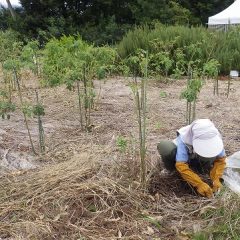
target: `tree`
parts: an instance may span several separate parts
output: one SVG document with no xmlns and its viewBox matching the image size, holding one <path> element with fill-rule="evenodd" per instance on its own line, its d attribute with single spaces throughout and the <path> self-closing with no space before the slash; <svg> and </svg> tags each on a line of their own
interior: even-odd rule
<svg viewBox="0 0 240 240">
<path fill-rule="evenodd" d="M 194 0 L 190 1 L 184 0 L 127 0 L 80 0 L 20 0 L 22 7 L 17 14 L 20 19 L 14 23 L 9 24 L 9 19 L 7 24 L 2 24 L 2 19 L 5 21 L 4 17 L 0 13 L 0 25 L 5 27 L 9 25 L 22 34 L 31 38 L 37 38 L 42 42 L 53 36 L 59 38 L 63 35 L 80 33 L 85 40 L 93 41 L 98 45 L 106 43 L 114 43 L 120 40 L 123 35 L 133 26 L 145 24 L 152 26 L 152 23 L 156 21 L 166 24 L 192 25 L 201 24 L 205 25 L 208 17 L 222 10 L 231 4 L 234 0 L 206 0 L 200 1 Z M 10 7 L 12 1 L 8 0 Z M 9 7 L 10 11 L 14 9 Z"/>
<path fill-rule="evenodd" d="M 16 14 L 14 10 L 10 1 L 11 0 L 6 0 L 7 4 L 13 19 L 16 20 Z"/>
<path fill-rule="evenodd" d="M 178 2 L 184 7 L 188 9 L 189 9 L 193 16 L 192 21 L 192 23 L 202 24 L 204 25 L 207 23 L 208 17 L 218 13 L 219 12 L 223 10 L 234 2 L 234 0 L 204 0 L 200 1 L 194 0 L 189 1 L 187 0 L 179 0 Z"/>
</svg>

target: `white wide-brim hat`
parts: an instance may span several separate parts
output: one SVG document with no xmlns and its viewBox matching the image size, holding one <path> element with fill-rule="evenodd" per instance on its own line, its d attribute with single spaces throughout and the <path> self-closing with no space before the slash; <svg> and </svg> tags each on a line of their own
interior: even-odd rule
<svg viewBox="0 0 240 240">
<path fill-rule="evenodd" d="M 201 119 L 200 121 L 196 121 L 193 125 L 192 127 L 193 141 L 193 148 L 196 153 L 200 156 L 207 158 L 210 158 L 215 157 L 221 153 L 223 149 L 223 142 L 221 136 L 219 132 L 214 125 L 209 119 Z"/>
</svg>

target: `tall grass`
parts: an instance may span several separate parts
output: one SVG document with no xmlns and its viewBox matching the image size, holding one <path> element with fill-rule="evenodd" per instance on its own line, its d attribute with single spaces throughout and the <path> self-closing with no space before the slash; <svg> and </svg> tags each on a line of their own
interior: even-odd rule
<svg viewBox="0 0 240 240">
<path fill-rule="evenodd" d="M 154 45 L 154 43 L 161 43 L 165 52 L 164 46 L 169 46 L 172 58 L 174 59 L 174 52 L 178 49 L 182 49 L 184 53 L 186 61 L 189 61 L 191 57 L 188 48 L 191 44 L 198 44 L 201 50 L 195 57 L 193 60 L 199 59 L 202 64 L 212 58 L 218 60 L 221 65 L 220 70 L 223 73 L 228 73 L 230 69 L 240 69 L 240 43 L 239 39 L 240 35 L 240 28 L 233 28 L 227 32 L 214 31 L 201 27 L 170 26 L 167 26 L 157 23 L 152 30 L 148 26 L 138 27 L 134 30 L 127 33 L 119 44 L 117 48 L 119 54 L 123 59 L 135 53 L 139 49 L 147 50 L 152 54 L 156 54 L 158 50 Z"/>
</svg>

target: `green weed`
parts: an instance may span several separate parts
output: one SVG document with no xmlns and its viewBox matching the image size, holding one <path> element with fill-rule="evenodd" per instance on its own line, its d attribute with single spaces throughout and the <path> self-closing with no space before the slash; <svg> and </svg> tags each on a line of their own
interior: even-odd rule
<svg viewBox="0 0 240 240">
<path fill-rule="evenodd" d="M 167 93 L 164 91 L 160 91 L 159 96 L 162 98 L 166 98 L 167 97 Z"/>
<path fill-rule="evenodd" d="M 116 144 L 118 149 L 121 153 L 126 153 L 128 142 L 126 138 L 122 136 L 118 136 L 116 140 Z"/>
</svg>

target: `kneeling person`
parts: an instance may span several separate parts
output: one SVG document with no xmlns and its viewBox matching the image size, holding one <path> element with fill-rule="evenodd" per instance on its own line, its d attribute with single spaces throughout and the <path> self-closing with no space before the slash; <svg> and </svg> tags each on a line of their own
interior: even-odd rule
<svg viewBox="0 0 240 240">
<path fill-rule="evenodd" d="M 225 152 L 221 136 L 219 132 L 212 122 L 208 119 L 198 119 L 191 124 L 182 128 L 177 131 L 177 138 L 173 141 L 161 141 L 157 147 L 165 167 L 170 171 L 176 169 L 180 174 L 183 179 L 196 188 L 199 194 L 206 197 L 212 197 L 214 192 L 218 191 L 222 186 L 220 181 L 226 164 L 225 160 L 226 160 Z M 212 181 L 212 188 L 200 178 L 196 172 L 203 173 L 207 171 L 210 172 L 210 177 Z"/>
</svg>

